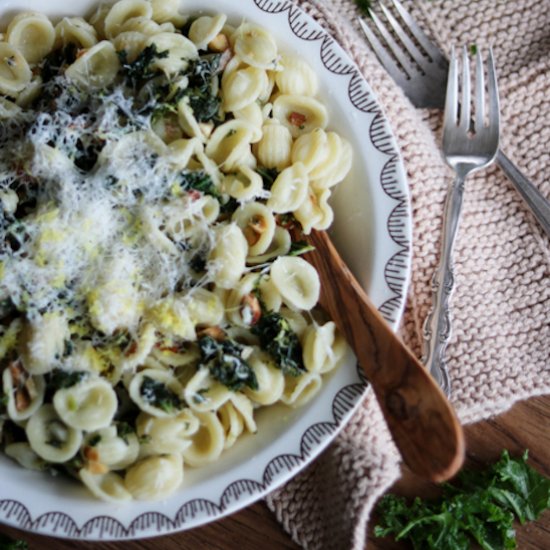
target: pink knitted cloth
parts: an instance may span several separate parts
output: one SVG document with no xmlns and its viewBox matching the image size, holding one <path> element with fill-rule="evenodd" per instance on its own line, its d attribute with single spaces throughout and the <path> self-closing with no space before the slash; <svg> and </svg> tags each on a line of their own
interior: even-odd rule
<svg viewBox="0 0 550 550">
<path fill-rule="evenodd" d="M 452 300 L 453 332 L 447 355 L 453 386 L 452 400 L 461 420 L 467 424 L 507 410 L 517 400 L 550 392 L 550 243 L 512 186 L 496 166 L 471 176 L 466 184 L 462 221 L 455 250 L 456 290 Z M 448 53 L 450 45 L 476 44 L 482 49 L 493 43 L 499 77 L 502 117 L 501 147 L 545 194 L 550 198 L 550 2 L 546 0 L 486 0 L 402 1 L 420 23 Z M 268 504 L 292 538 L 306 549 L 364 548 L 369 515 L 378 497 L 400 476 L 400 460 L 373 395 L 368 395 L 359 411 L 332 445 L 308 468 L 267 498 Z M 413 262 L 411 287 L 400 334 L 419 356 L 422 324 L 430 305 L 430 279 L 436 265 L 444 196 L 451 173 L 440 158 L 441 113 L 415 110 L 370 52 L 356 24 L 358 13 L 352 0 L 300 0 L 300 6 L 324 26 L 351 55 L 374 90 L 394 130 L 407 170 L 412 196 L 413 230 Z"/>
</svg>

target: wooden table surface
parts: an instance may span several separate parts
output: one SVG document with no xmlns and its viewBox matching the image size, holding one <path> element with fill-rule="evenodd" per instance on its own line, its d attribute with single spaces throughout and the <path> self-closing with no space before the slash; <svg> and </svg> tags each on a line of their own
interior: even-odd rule
<svg viewBox="0 0 550 550">
<path fill-rule="evenodd" d="M 74 542 L 61 539 L 54 539 L 24 532 L 0 524 L 0 532 L 28 542 L 30 549 L 75 550 L 226 550 L 231 549 L 248 550 L 295 549 L 299 548 L 282 529 L 264 503 L 259 502 L 242 511 L 209 525 L 178 534 L 138 541 L 93 543 Z M 467 465 L 481 465 L 497 460 L 503 449 L 508 449 L 513 456 L 520 455 L 525 449 L 529 449 L 530 463 L 541 473 L 550 477 L 550 395 L 518 403 L 507 413 L 483 422 L 466 427 L 467 447 Z M 518 549 L 523 550 L 541 550 L 550 549 L 550 511 L 546 511 L 537 521 L 517 527 Z M 428 496 L 434 492 L 435 486 L 421 481 L 405 471 L 403 477 L 392 490 L 408 496 Z M 376 539 L 369 533 L 368 550 L 400 550 L 409 546 L 382 539 Z"/>
</svg>

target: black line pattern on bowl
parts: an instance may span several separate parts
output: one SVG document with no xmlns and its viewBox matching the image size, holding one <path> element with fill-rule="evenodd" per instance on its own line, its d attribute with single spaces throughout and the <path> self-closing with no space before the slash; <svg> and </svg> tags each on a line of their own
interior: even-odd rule
<svg viewBox="0 0 550 550">
<path fill-rule="evenodd" d="M 190 519 L 216 517 L 245 496 L 254 496 L 258 498 L 279 485 L 279 480 L 300 467 L 340 426 L 342 420 L 357 404 L 366 391 L 367 383 L 361 368 L 356 366 L 360 382 L 343 387 L 333 399 L 332 408 L 333 421 L 313 424 L 302 435 L 299 454 L 282 454 L 273 458 L 265 468 L 261 482 L 242 478 L 227 486 L 220 497 L 220 505 L 206 499 L 194 499 L 183 504 L 172 519 L 159 512 L 146 512 L 135 518 L 127 527 L 114 517 L 105 515 L 93 517 L 80 527 L 69 515 L 63 512 L 49 512 L 33 519 L 25 505 L 13 499 L 0 500 L 0 520 L 22 529 L 77 539 L 108 540 L 135 538 L 141 535 L 164 534 L 185 528 Z M 257 7 L 266 13 L 277 14 L 287 11 L 290 28 L 298 38 L 310 41 L 321 40 L 320 54 L 325 67 L 336 75 L 350 77 L 348 92 L 351 103 L 362 112 L 376 115 L 369 129 L 369 135 L 376 149 L 389 157 L 380 175 L 380 184 L 385 193 L 397 202 L 387 221 L 388 234 L 401 248 L 386 264 L 384 272 L 385 281 L 395 295 L 380 306 L 379 310 L 389 322 L 394 323 L 401 310 L 405 289 L 410 245 L 405 229 L 409 215 L 406 200 L 406 194 L 400 189 L 397 175 L 398 155 L 389 129 L 375 98 L 366 85 L 359 71 L 350 63 L 342 59 L 335 41 L 322 30 L 310 26 L 309 18 L 289 0 L 253 0 Z"/>
</svg>

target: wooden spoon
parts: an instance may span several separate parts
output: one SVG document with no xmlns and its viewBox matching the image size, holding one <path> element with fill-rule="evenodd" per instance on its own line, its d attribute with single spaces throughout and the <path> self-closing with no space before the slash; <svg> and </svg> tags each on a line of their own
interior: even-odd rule
<svg viewBox="0 0 550 550">
<path fill-rule="evenodd" d="M 304 256 L 318 271 L 321 283 L 320 305 L 324 308 L 347 339 L 355 353 L 374 391 L 395 442 L 405 462 L 414 473 L 428 480 L 439 482 L 449 479 L 459 470 L 463 462 L 465 449 L 463 432 L 452 407 L 441 389 L 419 361 L 400 340 L 370 301 L 366 294 L 339 255 L 326 232 L 313 231 L 307 240 L 316 248 Z"/>
</svg>

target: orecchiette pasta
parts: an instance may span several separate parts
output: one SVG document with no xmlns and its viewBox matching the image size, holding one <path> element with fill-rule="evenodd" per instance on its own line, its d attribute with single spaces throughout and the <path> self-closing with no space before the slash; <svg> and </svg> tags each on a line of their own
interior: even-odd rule
<svg viewBox="0 0 550 550">
<path fill-rule="evenodd" d="M 267 76 L 264 70 L 253 67 L 238 69 L 232 72 L 222 85 L 222 90 L 224 98 L 224 107 L 226 111 L 231 111 L 240 110 L 253 103 L 258 99 L 267 85 Z"/>
<path fill-rule="evenodd" d="M 22 367 L 20 363 L 13 362 L 3 371 L 2 378 L 4 393 L 7 397 L 7 403 L 6 407 L 8 415 L 13 421 L 22 421 L 28 419 L 43 403 L 45 392 L 45 383 L 42 376 L 30 376 Z"/>
<path fill-rule="evenodd" d="M 284 391 L 285 381 L 283 373 L 276 366 L 270 356 L 257 349 L 250 357 L 250 363 L 255 373 L 258 380 L 258 389 L 254 390 L 249 388 L 245 390 L 246 395 L 254 402 L 263 405 L 270 405 L 280 400 Z"/>
<path fill-rule="evenodd" d="M 146 0 L 120 0 L 113 5 L 104 19 L 104 32 L 106 36 L 111 39 L 115 37 L 120 32 L 123 25 L 128 21 L 134 18 L 141 17 L 151 19 L 153 12 L 152 4 Z"/>
<path fill-rule="evenodd" d="M 301 407 L 312 399 L 320 389 L 322 383 L 321 376 L 316 373 L 307 373 L 298 378 L 292 377 L 286 377 L 285 387 L 281 401 L 286 404 L 293 407 Z"/>
<path fill-rule="evenodd" d="M 159 454 L 180 454 L 191 445 L 191 436 L 199 429 L 199 421 L 197 417 L 187 409 L 174 417 L 160 418 L 141 412 L 136 421 L 137 434 L 143 442 L 141 446 L 141 454 L 145 456 Z"/>
<path fill-rule="evenodd" d="M 276 213 L 283 213 L 292 212 L 298 209 L 302 204 L 306 198 L 308 193 L 308 179 L 307 172 L 304 166 L 301 162 L 296 162 L 281 172 L 274 181 L 271 190 L 271 195 L 267 202 L 267 206 Z"/>
<path fill-rule="evenodd" d="M 184 25 L 186 18 L 179 13 L 180 4 L 179 0 L 150 0 L 152 8 L 152 19 L 159 23 L 173 23 L 178 26 Z"/>
<path fill-rule="evenodd" d="M 154 46 L 160 52 L 168 52 L 168 56 L 158 59 L 155 63 L 155 67 L 169 74 L 174 74 L 186 68 L 190 60 L 197 58 L 198 54 L 196 46 L 187 38 L 182 35 L 170 32 L 161 32 L 150 37 L 147 41 L 146 46 Z"/>
<path fill-rule="evenodd" d="M 152 456 L 143 459 L 128 469 L 124 481 L 125 489 L 135 498 L 139 500 L 161 500 L 166 498 L 179 488 L 183 480 L 183 462 L 181 454 L 176 453 L 164 455 Z"/>
<path fill-rule="evenodd" d="M 237 173 L 231 173 L 225 176 L 223 185 L 226 192 L 233 198 L 241 202 L 248 201 L 259 197 L 263 195 L 263 190 L 262 179 L 260 175 L 248 166 L 242 166 Z"/>
<path fill-rule="evenodd" d="M 217 285 L 222 288 L 230 288 L 234 286 L 244 272 L 248 246 L 246 239 L 237 224 L 230 224 L 218 230 L 216 237 L 216 242 L 209 257 L 209 270 L 211 274 L 211 278 L 216 281 Z"/>
<path fill-rule="evenodd" d="M 319 324 L 320 277 L 307 259 L 309 248 L 302 235 L 328 227 L 334 215 L 329 200 L 334 186 L 345 178 L 352 166 L 351 143 L 330 129 L 328 111 L 318 93 L 317 75 L 307 62 L 294 55 L 281 54 L 271 32 L 250 22 L 228 24 L 226 14 L 180 13 L 180 0 L 124 0 L 99 6 L 90 18 L 61 17 L 55 26 L 44 14 L 26 12 L 14 16 L 0 39 L 0 209 L 4 219 L 0 236 L 0 396 L 0 444 L 7 455 L 29 470 L 63 470 L 79 480 L 95 497 L 118 505 L 132 499 L 165 499 L 180 488 L 187 467 L 198 467 L 218 460 L 223 452 L 258 430 L 257 409 L 280 404 L 298 407 L 316 396 L 326 374 L 341 364 L 347 345 L 331 321 Z"/>
<path fill-rule="evenodd" d="M 55 33 L 53 25 L 45 15 L 38 13 L 29 12 L 16 15 L 12 20 L 9 25 L 6 32 L 6 41 L 19 51 L 20 51 L 29 64 L 34 64 L 40 62 L 52 50 L 55 39 Z"/>
<path fill-rule="evenodd" d="M 66 462 L 76 455 L 80 448 L 83 439 L 82 431 L 66 425 L 61 419 L 56 412 L 53 405 L 49 404 L 44 404 L 31 416 L 26 425 L 25 430 L 28 441 L 33 451 L 39 456 L 48 462 L 57 463 Z"/>
<path fill-rule="evenodd" d="M 117 408 L 117 397 L 110 383 L 104 379 L 91 377 L 68 388 L 57 390 L 53 397 L 53 404 L 57 413 L 64 423 L 73 428 L 88 431 L 96 430 L 110 426 Z"/>
<path fill-rule="evenodd" d="M 315 325 L 311 325 L 306 328 L 303 338 L 303 352 L 304 364 L 308 371 L 322 374 L 334 369 L 344 355 L 346 350 L 346 343 L 337 331 L 335 324 L 332 322 L 328 322 L 321 326 Z"/>
<path fill-rule="evenodd" d="M 225 439 L 225 434 L 223 426 L 215 413 L 211 412 L 196 412 L 200 425 L 196 433 L 192 435 L 191 439 L 192 443 L 188 448 L 183 451 L 183 460 L 191 466 L 197 466 L 217 460 L 223 451 Z"/>
<path fill-rule="evenodd" d="M 191 25 L 189 31 L 189 37 L 199 49 L 205 49 L 208 44 L 221 32 L 225 24 L 227 17 L 223 14 L 219 14 L 213 17 L 207 16 L 202 16 L 196 19 Z"/>
<path fill-rule="evenodd" d="M 316 304 L 319 298 L 320 288 L 320 283 L 318 274 L 311 264 L 298 257 L 284 256 L 277 258 L 273 264 L 271 270 L 271 278 L 273 283 L 280 293 L 284 301 L 289 307 L 299 310 L 309 310 Z"/>
<path fill-rule="evenodd" d="M 269 120 L 263 127 L 262 137 L 255 148 L 256 154 L 260 163 L 267 168 L 274 168 L 280 171 L 291 164 L 291 151 L 293 143 L 292 136 L 287 127 Z"/>
<path fill-rule="evenodd" d="M 69 18 L 65 17 L 55 26 L 55 35 L 56 39 L 60 45 L 65 46 L 69 44 L 74 44 L 80 48 L 90 48 L 98 42 L 96 31 L 93 26 L 80 17 L 75 17 Z"/>
<path fill-rule="evenodd" d="M 112 43 L 107 41 L 102 41 L 89 49 L 70 66 L 66 70 L 67 77 L 78 85 L 85 89 L 96 90 L 107 86 L 113 82 L 116 76 L 120 66 L 119 59 Z"/>
<path fill-rule="evenodd" d="M 318 81 L 316 73 L 313 70 L 305 61 L 293 55 L 283 55 L 280 62 L 283 70 L 276 72 L 275 79 L 278 88 L 282 94 L 298 95 L 315 96 L 318 90 Z"/>
<path fill-rule="evenodd" d="M 17 443 L 13 443 L 6 445 L 5 450 L 6 455 L 15 460 L 22 466 L 27 469 L 38 471 L 42 471 L 46 469 L 48 465 L 46 461 L 37 455 L 28 443 L 24 442 Z"/>
<path fill-rule="evenodd" d="M 123 470 L 135 462 L 140 452 L 140 444 L 135 433 L 127 433 L 120 435 L 120 427 L 111 423 L 109 426 L 89 433 L 84 440 L 84 455 L 87 460 L 106 466 L 111 470 Z"/>
<path fill-rule="evenodd" d="M 236 54 L 246 63 L 253 67 L 264 69 L 273 69 L 277 68 L 278 62 L 278 57 L 277 46 L 272 36 L 265 29 L 251 24 L 245 23 L 238 28 L 235 32 L 234 41 L 234 49 Z"/>
<path fill-rule="evenodd" d="M 308 96 L 294 95 L 288 95 L 284 94 L 277 97 L 273 104 L 273 116 L 289 129 L 294 138 L 318 128 L 324 129 L 328 122 L 328 114 L 325 106 L 317 100 Z"/>
<path fill-rule="evenodd" d="M 18 93 L 22 91 L 31 81 L 32 73 L 28 63 L 21 52 L 13 46 L 4 42 L 0 42 L 0 93 L 6 94 L 9 97 L 16 97 Z"/>
<path fill-rule="evenodd" d="M 92 494 L 98 498 L 107 502 L 118 503 L 128 501 L 132 499 L 132 494 L 125 488 L 124 481 L 121 476 L 113 472 L 95 474 L 84 468 L 79 471 L 79 477 Z"/>
<path fill-rule="evenodd" d="M 232 218 L 241 229 L 248 243 L 248 254 L 253 256 L 264 253 L 267 249 L 272 241 L 274 234 L 276 225 L 274 217 L 269 207 L 259 202 L 249 202 L 238 208 L 233 214 Z"/>
</svg>

